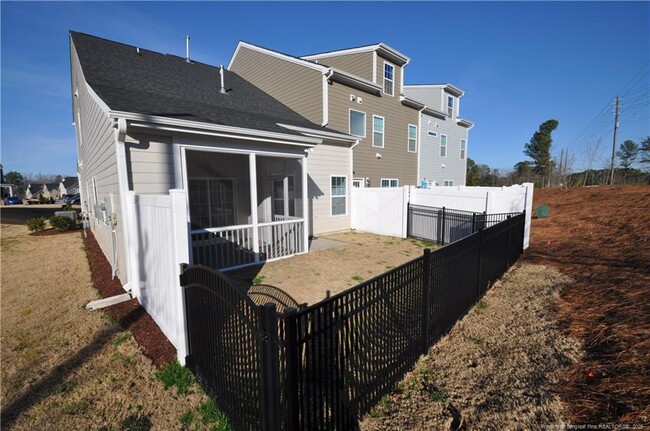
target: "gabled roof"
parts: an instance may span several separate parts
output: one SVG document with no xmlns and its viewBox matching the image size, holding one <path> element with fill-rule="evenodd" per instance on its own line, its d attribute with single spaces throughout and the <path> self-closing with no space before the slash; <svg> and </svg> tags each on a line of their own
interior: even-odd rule
<svg viewBox="0 0 650 431">
<path fill-rule="evenodd" d="M 339 50 L 330 51 L 302 56 L 301 58 L 308 60 L 313 60 L 337 56 L 376 51 L 381 56 L 395 63 L 399 66 L 407 65 L 410 61 L 410 58 L 386 44 L 380 42 L 375 44 L 361 46 Z"/>
<path fill-rule="evenodd" d="M 132 113 L 158 117 L 162 117 L 294 135 L 301 134 L 278 125 L 280 123 L 318 130 L 328 130 L 320 125 L 316 125 L 231 71 L 224 70 L 224 79 L 226 94 L 221 93 L 221 68 L 197 62 L 188 62 L 183 58 L 139 48 L 86 34 L 70 31 L 72 47 L 76 50 L 86 81 L 111 111 Z"/>
<path fill-rule="evenodd" d="M 464 96 L 464 91 L 457 87 L 448 83 L 443 84 L 405 84 L 404 87 L 407 88 L 409 87 L 414 88 L 439 88 L 455 96 L 460 97 Z"/>
</svg>

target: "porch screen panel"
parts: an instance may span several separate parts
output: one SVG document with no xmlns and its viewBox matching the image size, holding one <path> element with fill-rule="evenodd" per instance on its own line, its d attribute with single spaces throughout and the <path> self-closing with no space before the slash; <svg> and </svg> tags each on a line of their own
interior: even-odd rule
<svg viewBox="0 0 650 431">
<path fill-rule="evenodd" d="M 233 180 L 214 179 L 209 181 L 211 212 L 211 217 L 212 227 L 222 227 L 235 225 L 235 215 L 234 192 Z"/>
<path fill-rule="evenodd" d="M 210 222 L 210 207 L 208 191 L 208 183 L 204 180 L 194 180 L 190 179 L 188 182 L 189 188 L 190 214 L 191 223 L 193 227 L 202 228 L 211 227 Z"/>
</svg>

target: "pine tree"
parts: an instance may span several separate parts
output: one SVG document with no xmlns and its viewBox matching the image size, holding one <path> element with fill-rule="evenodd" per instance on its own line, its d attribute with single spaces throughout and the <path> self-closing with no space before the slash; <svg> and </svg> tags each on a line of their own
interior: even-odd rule
<svg viewBox="0 0 650 431">
<path fill-rule="evenodd" d="M 535 172 L 542 176 L 542 185 L 543 187 L 545 179 L 550 186 L 550 178 L 553 167 L 553 163 L 551 159 L 552 132 L 557 128 L 559 124 L 557 120 L 552 119 L 540 124 L 539 129 L 525 146 L 524 153 L 533 160 Z"/>
</svg>

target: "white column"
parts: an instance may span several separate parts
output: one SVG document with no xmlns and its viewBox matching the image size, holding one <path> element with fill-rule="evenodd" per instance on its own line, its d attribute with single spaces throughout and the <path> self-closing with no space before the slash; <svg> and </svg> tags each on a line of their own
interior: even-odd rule
<svg viewBox="0 0 650 431">
<path fill-rule="evenodd" d="M 309 184 L 308 185 L 307 162 L 307 158 L 306 156 L 300 160 L 302 160 L 301 166 L 302 168 L 302 198 L 303 212 L 302 210 L 304 220 L 303 227 L 304 228 L 303 233 L 304 251 L 305 253 L 309 251 L 309 223 L 310 219 L 309 210 L 309 194 L 308 190 Z"/>
<path fill-rule="evenodd" d="M 523 248 L 526 249 L 529 247 L 529 241 L 531 225 L 532 210 L 533 206 L 533 201 L 534 183 L 524 183 L 523 185 L 525 188 L 525 199 L 524 208 L 526 212 L 525 220 L 525 224 L 524 239 Z"/>
<path fill-rule="evenodd" d="M 185 299 L 184 290 L 180 285 L 181 264 L 185 263 L 189 263 L 190 257 L 189 226 L 187 222 L 187 207 L 186 202 L 187 198 L 185 190 L 174 189 L 169 191 L 170 195 L 171 217 L 172 224 L 171 228 L 174 241 L 175 259 L 175 275 L 174 279 L 176 296 L 178 319 L 176 320 L 178 323 L 175 344 L 177 351 L 177 359 L 181 365 L 185 365 L 185 359 L 189 352 L 187 336 Z"/>
<path fill-rule="evenodd" d="M 256 154 L 252 152 L 249 156 L 249 170 L 250 192 L 251 220 L 253 227 L 253 251 L 255 254 L 255 263 L 259 262 L 259 238 L 258 215 L 257 181 L 256 162 Z"/>
<path fill-rule="evenodd" d="M 285 217 L 287 220 L 290 214 L 289 211 L 289 177 L 285 176 L 283 180 L 283 213 Z"/>
</svg>

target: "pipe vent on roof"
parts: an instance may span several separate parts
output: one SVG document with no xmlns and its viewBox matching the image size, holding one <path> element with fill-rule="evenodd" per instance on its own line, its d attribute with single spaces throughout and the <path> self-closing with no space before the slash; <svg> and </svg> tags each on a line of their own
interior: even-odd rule
<svg viewBox="0 0 650 431">
<path fill-rule="evenodd" d="M 224 75 L 224 67 L 222 64 L 220 67 L 220 72 L 221 84 L 220 93 L 223 94 L 227 94 L 227 92 L 225 88 Z"/>
<path fill-rule="evenodd" d="M 185 61 L 189 63 L 190 61 L 190 36 L 188 35 L 186 35 L 186 57 Z"/>
</svg>

